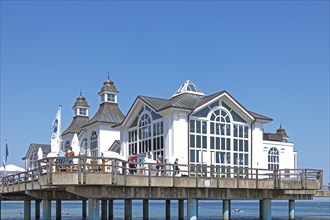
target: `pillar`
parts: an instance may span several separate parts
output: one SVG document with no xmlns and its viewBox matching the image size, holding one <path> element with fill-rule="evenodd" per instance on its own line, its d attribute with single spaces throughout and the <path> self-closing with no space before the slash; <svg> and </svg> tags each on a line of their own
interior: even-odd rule
<svg viewBox="0 0 330 220">
<path fill-rule="evenodd" d="M 87 200 L 82 200 L 82 217 L 83 219 L 87 219 Z"/>
<path fill-rule="evenodd" d="M 114 216 L 113 207 L 113 200 L 111 199 L 109 200 L 108 201 L 108 211 L 109 215 L 108 213 L 108 218 L 109 220 L 113 220 Z"/>
<path fill-rule="evenodd" d="M 107 219 L 107 200 L 101 200 L 101 219 Z"/>
<path fill-rule="evenodd" d="M 98 199 L 88 199 L 88 219 L 92 220 L 96 219 L 100 219 L 100 215 L 99 210 L 100 206 L 99 201 Z"/>
<path fill-rule="evenodd" d="M 1 203 L 2 201 L 0 199 L 0 219 L 2 219 L 1 216 L 2 218 L 1 214 L 1 210 L 2 204 Z"/>
<path fill-rule="evenodd" d="M 261 199 L 259 202 L 259 215 L 260 219 L 263 219 L 262 211 L 263 209 L 263 204 Z"/>
<path fill-rule="evenodd" d="M 166 200 L 166 220 L 170 220 L 171 216 L 170 212 L 171 210 L 171 200 Z"/>
<path fill-rule="evenodd" d="M 180 220 L 184 220 L 184 201 L 183 199 L 179 199 L 178 202 L 178 219 Z"/>
<path fill-rule="evenodd" d="M 187 219 L 197 219 L 198 217 L 198 200 L 194 199 L 188 199 L 187 202 Z"/>
<path fill-rule="evenodd" d="M 271 214 L 271 199 L 267 199 L 269 198 L 261 200 L 261 203 L 260 208 L 261 214 L 260 219 L 266 220 L 270 220 L 272 219 Z"/>
<path fill-rule="evenodd" d="M 35 200 L 35 219 L 40 219 L 40 205 L 41 201 L 39 200 Z"/>
<path fill-rule="evenodd" d="M 295 218 L 295 200 L 289 200 L 289 220 L 294 220 Z"/>
<path fill-rule="evenodd" d="M 124 216 L 125 216 L 125 220 L 132 220 L 132 200 L 130 199 L 125 199 L 124 204 L 125 208 L 124 206 L 125 211 Z"/>
<path fill-rule="evenodd" d="M 225 220 L 229 220 L 230 218 L 230 200 L 223 200 L 223 204 L 222 202 L 223 208 L 222 207 L 223 218 Z"/>
<path fill-rule="evenodd" d="M 43 220 L 51 220 L 51 200 L 44 200 L 42 201 L 43 203 Z"/>
<path fill-rule="evenodd" d="M 148 199 L 144 199 L 143 202 L 143 220 L 148 220 L 149 218 L 149 201 Z"/>
<path fill-rule="evenodd" d="M 62 213 L 61 200 L 56 200 L 56 220 L 60 220 L 61 218 Z"/>
<path fill-rule="evenodd" d="M 31 200 L 24 200 L 24 219 L 26 220 L 30 220 L 31 218 Z"/>
</svg>

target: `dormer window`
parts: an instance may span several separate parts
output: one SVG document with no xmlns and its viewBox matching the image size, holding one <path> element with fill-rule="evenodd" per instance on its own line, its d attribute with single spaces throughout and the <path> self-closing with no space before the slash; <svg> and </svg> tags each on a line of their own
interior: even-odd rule
<svg viewBox="0 0 330 220">
<path fill-rule="evenodd" d="M 115 98 L 116 98 L 115 94 L 107 94 L 107 101 L 112 102 L 114 102 L 115 104 L 116 100 Z"/>
<path fill-rule="evenodd" d="M 79 110 L 79 115 L 86 116 L 87 114 L 87 109 L 81 108 Z"/>
<path fill-rule="evenodd" d="M 117 99 L 116 101 L 116 94 L 110 93 L 104 93 L 106 94 L 102 94 L 101 97 L 101 103 L 106 102 L 116 103 Z"/>
</svg>

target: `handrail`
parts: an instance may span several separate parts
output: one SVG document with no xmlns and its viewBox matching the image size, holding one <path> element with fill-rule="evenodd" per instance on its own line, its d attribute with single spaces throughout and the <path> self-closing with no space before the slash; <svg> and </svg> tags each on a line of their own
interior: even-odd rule
<svg viewBox="0 0 330 220">
<path fill-rule="evenodd" d="M 90 173 L 112 173 L 112 184 L 116 184 L 119 175 L 124 175 L 126 185 L 126 177 L 130 175 L 144 175 L 149 177 L 149 186 L 151 184 L 150 179 L 157 174 L 156 163 L 141 163 L 137 162 L 137 169 L 130 169 L 127 161 L 116 158 L 106 157 L 75 156 L 71 158 L 73 162 L 66 157 L 55 157 L 38 160 L 38 168 L 14 174 L 3 176 L 0 180 L 0 186 L 6 186 L 26 183 L 38 180 L 40 176 L 47 175 L 48 184 L 52 186 L 53 174 L 58 173 L 70 173 L 75 172 L 78 174 L 79 184 L 86 184 L 86 175 Z M 180 175 L 175 175 L 175 164 L 167 164 L 161 164 L 161 168 L 158 173 L 158 176 L 173 178 L 173 179 L 185 177 L 198 179 L 203 178 L 217 179 L 217 186 L 219 186 L 220 179 L 229 178 L 236 179 L 238 188 L 242 179 L 256 180 L 256 189 L 259 185 L 259 181 L 264 180 L 270 180 L 274 181 L 274 188 L 280 188 L 281 180 L 300 180 L 303 188 L 305 188 L 308 180 L 319 180 L 322 186 L 323 176 L 323 171 L 315 169 L 283 169 L 275 170 L 261 169 L 242 167 L 233 167 L 214 165 L 195 165 L 177 164 L 180 168 Z M 175 187 L 175 180 L 173 184 Z"/>
</svg>

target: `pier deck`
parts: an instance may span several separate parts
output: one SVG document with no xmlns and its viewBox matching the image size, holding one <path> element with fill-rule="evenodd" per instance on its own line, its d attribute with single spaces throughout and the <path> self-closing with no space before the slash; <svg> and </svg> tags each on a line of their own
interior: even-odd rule
<svg viewBox="0 0 330 220">
<path fill-rule="evenodd" d="M 48 158 L 39 161 L 39 168 L 34 170 L 4 177 L 2 179 L 0 190 L 2 200 L 41 200 L 46 201 L 57 200 L 77 200 L 93 202 L 100 200 L 111 200 L 122 199 L 129 201 L 137 199 L 146 200 L 229 200 L 266 200 L 286 200 L 290 201 L 312 199 L 322 187 L 323 170 L 304 169 L 300 170 L 270 170 L 209 166 L 200 167 L 180 165 L 181 170 L 180 175 L 175 175 L 173 165 L 167 165 L 160 175 L 156 176 L 155 164 L 137 164 L 141 169 L 137 169 L 135 175 L 130 175 L 126 162 L 110 158 L 97 158 L 77 157 L 75 165 L 58 164 L 59 158 Z M 98 217 L 96 213 L 90 213 L 89 216 Z"/>
</svg>

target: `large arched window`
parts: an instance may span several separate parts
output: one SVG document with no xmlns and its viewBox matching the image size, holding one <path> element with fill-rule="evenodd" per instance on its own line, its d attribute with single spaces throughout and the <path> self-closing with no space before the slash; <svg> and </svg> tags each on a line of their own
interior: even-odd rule
<svg viewBox="0 0 330 220">
<path fill-rule="evenodd" d="M 163 136 L 164 134 L 162 117 L 151 109 L 145 105 L 141 110 L 134 121 L 129 130 L 128 139 L 128 147 L 129 155 L 134 155 L 144 153 L 152 153 L 154 160 L 157 154 L 163 156 L 164 144 L 163 145 L 164 140 Z"/>
<path fill-rule="evenodd" d="M 276 170 L 279 169 L 279 152 L 277 148 L 273 147 L 268 151 L 268 169 L 272 170 Z"/>
<path fill-rule="evenodd" d="M 249 165 L 249 151 L 250 145 L 249 124 L 223 101 L 218 100 L 214 102 L 194 113 L 190 116 L 189 125 L 189 163 L 192 165 L 202 166 L 207 164 L 221 167 L 221 172 L 227 171 L 228 175 L 233 172 L 227 167 L 235 167 L 234 172 L 238 172 L 239 168 L 241 173 L 246 173 L 249 171 L 246 169 Z"/>
<path fill-rule="evenodd" d="M 98 157 L 98 139 L 96 131 L 93 131 L 90 139 L 90 148 L 91 156 L 94 157 Z"/>
</svg>

